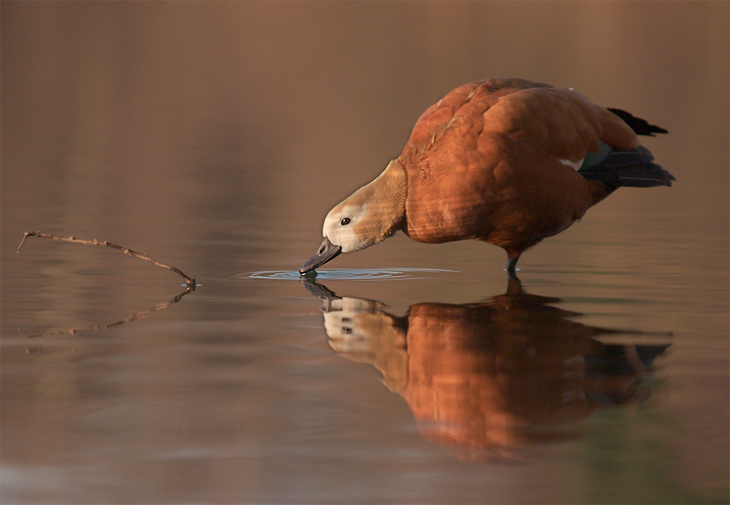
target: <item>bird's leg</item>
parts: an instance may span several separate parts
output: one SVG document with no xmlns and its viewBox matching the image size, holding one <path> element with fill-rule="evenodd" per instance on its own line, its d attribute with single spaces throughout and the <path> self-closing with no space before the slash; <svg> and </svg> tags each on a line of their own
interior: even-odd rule
<svg viewBox="0 0 730 505">
<path fill-rule="evenodd" d="M 516 265 L 520 257 L 520 253 L 508 253 L 508 261 L 506 271 L 510 277 L 516 276 L 516 269 L 517 271 Z"/>
</svg>

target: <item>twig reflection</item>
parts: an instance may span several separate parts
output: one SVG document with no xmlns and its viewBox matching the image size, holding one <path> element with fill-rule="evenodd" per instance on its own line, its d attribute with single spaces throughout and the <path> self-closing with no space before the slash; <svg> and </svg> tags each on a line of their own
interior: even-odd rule
<svg viewBox="0 0 730 505">
<path fill-rule="evenodd" d="M 520 449 L 538 443 L 580 437 L 580 428 L 576 422 L 607 406 L 641 402 L 647 388 L 641 387 L 652 380 L 651 366 L 654 359 L 664 353 L 670 345 L 607 345 L 595 339 L 600 335 L 637 334 L 644 332 L 614 330 L 583 325 L 570 319 L 581 314 L 551 306 L 561 299 L 524 293 L 518 279 L 511 278 L 505 294 L 492 297 L 483 302 L 466 304 L 424 303 L 413 304 L 402 318 L 388 313 L 379 301 L 338 296 L 323 285 L 309 281 L 302 281 L 309 292 L 323 300 L 324 325 L 332 348 L 352 361 L 368 363 L 380 371 L 388 388 L 406 399 L 424 438 L 443 446 L 460 459 L 480 461 L 519 457 Z"/>
<path fill-rule="evenodd" d="M 20 330 L 17 330 L 26 337 L 31 339 L 43 337 L 47 337 L 63 335 L 73 335 L 83 332 L 92 332 L 105 330 L 111 328 L 149 317 L 152 313 L 167 309 L 172 305 L 177 303 L 186 295 L 194 290 L 194 287 L 186 287 L 184 291 L 177 295 L 167 302 L 159 303 L 148 309 L 135 312 L 120 320 L 108 324 L 98 325 L 92 325 L 76 327 L 60 330 L 42 332 L 31 334 L 26 334 Z"/>
</svg>

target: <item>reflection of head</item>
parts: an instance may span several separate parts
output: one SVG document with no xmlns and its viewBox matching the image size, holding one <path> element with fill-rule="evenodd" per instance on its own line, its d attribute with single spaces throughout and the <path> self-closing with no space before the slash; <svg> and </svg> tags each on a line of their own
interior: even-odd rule
<svg viewBox="0 0 730 505">
<path fill-rule="evenodd" d="M 333 349 L 354 361 L 369 363 L 381 371 L 387 386 L 407 401 L 424 437 L 442 445 L 459 458 L 473 460 L 515 456 L 519 448 L 536 443 L 579 436 L 580 431 L 576 421 L 607 405 L 632 401 L 646 365 L 669 346 L 639 346 L 638 360 L 627 361 L 622 347 L 604 345 L 592 337 L 613 331 L 582 325 L 569 319 L 576 314 L 547 305 L 560 300 L 513 291 L 509 294 L 497 296 L 482 303 L 460 305 L 427 303 L 412 305 L 405 317 L 397 317 L 385 312 L 383 304 L 369 300 L 329 297 L 325 311 L 325 326 Z"/>
<path fill-rule="evenodd" d="M 324 312 L 325 328 L 329 338 L 329 344 L 336 351 L 346 356 L 353 361 L 367 363 L 374 366 L 383 374 L 385 384 L 392 390 L 397 391 L 402 388 L 405 378 L 403 373 L 406 369 L 405 334 L 401 320 L 382 311 L 383 303 L 355 298 L 341 298 L 329 301 L 330 310 Z"/>
</svg>

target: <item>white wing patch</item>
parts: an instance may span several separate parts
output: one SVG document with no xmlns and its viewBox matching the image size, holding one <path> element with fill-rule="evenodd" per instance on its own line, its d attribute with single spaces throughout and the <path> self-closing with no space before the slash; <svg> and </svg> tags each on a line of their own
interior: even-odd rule
<svg viewBox="0 0 730 505">
<path fill-rule="evenodd" d="M 574 162 L 567 159 L 560 159 L 559 161 L 563 164 L 574 169 L 574 170 L 578 171 L 581 167 L 584 160 L 582 159 Z"/>
</svg>

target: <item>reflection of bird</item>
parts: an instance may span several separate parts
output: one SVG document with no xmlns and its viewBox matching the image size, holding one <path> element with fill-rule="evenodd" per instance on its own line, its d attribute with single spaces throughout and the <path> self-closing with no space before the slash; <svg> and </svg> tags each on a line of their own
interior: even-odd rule
<svg viewBox="0 0 730 505">
<path fill-rule="evenodd" d="M 443 445 L 460 458 L 475 460 L 514 456 L 518 448 L 534 443 L 577 436 L 578 431 L 571 422 L 586 417 L 599 408 L 640 399 L 638 386 L 650 376 L 649 368 L 654 358 L 664 352 L 669 345 L 620 346 L 603 344 L 594 337 L 619 331 L 586 326 L 572 321 L 578 314 L 549 305 L 561 300 L 524 293 L 516 279 L 511 279 L 508 292 L 480 303 L 458 305 L 438 303 L 421 303 L 410 306 L 406 316 L 400 317 L 386 313 L 383 303 L 356 298 L 339 297 L 320 284 L 304 283 L 310 292 L 324 300 L 323 309 L 327 334 L 332 348 L 353 361 L 371 364 L 383 374 L 385 384 L 407 401 L 425 438 Z"/>
<path fill-rule="evenodd" d="M 469 239 L 478 239 L 504 248 L 508 255 L 508 271 L 513 272 L 521 253 L 548 236 L 557 234 L 582 217 L 588 209 L 620 186 L 646 187 L 671 184 L 672 176 L 653 162 L 652 154 L 638 143 L 637 134 L 650 135 L 666 131 L 619 109 L 607 109 L 593 103 L 577 92 L 518 79 L 494 80 L 466 84 L 454 90 L 424 112 L 417 122 L 402 153 L 390 163 L 381 175 L 336 206 L 326 216 L 323 228 L 324 239 L 317 251 L 299 270 L 303 274 L 317 268 L 342 252 L 356 251 L 380 242 L 400 229 L 415 240 L 432 243 Z"/>
</svg>

